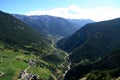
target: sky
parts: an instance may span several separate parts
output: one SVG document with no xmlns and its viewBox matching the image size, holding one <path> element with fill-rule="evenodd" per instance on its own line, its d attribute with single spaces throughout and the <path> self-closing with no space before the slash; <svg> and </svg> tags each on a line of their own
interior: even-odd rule
<svg viewBox="0 0 120 80">
<path fill-rule="evenodd" d="M 96 21 L 100 21 L 112 19 L 120 17 L 120 0 L 0 0 L 0 10 L 8 13 L 17 14 L 22 14 L 30 16 L 31 15 L 48 15 L 57 16 L 65 18 L 76 19 L 91 19 Z"/>
</svg>

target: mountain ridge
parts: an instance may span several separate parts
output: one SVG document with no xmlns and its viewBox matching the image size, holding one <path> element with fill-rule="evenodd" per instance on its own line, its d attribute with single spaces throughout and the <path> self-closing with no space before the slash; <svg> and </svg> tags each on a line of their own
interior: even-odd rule
<svg viewBox="0 0 120 80">
<path fill-rule="evenodd" d="M 79 24 L 72 22 L 74 21 L 69 21 L 69 20 L 64 18 L 58 17 L 47 15 L 40 15 L 36 16 L 38 15 L 29 16 L 14 14 L 12 15 L 26 23 L 32 27 L 43 33 L 43 34 L 50 35 L 58 37 L 66 37 L 71 35 L 81 27 L 81 25 L 77 25 Z M 84 22 L 86 20 L 83 21 L 84 23 L 85 24 L 89 22 Z"/>
<path fill-rule="evenodd" d="M 61 40 L 57 43 L 59 48 L 60 48 L 68 52 L 72 52 L 71 57 L 70 55 L 70 59 L 74 62 L 79 62 L 84 59 L 96 60 L 99 57 L 101 57 L 112 51 L 112 49 L 117 48 L 120 44 L 119 39 L 120 41 L 119 35 L 120 37 L 119 29 L 120 31 L 120 26 L 119 28 L 120 22 L 120 18 L 119 18 L 111 20 L 99 22 L 87 24 L 82 28 L 76 32 L 76 33 L 69 37 Z M 95 56 L 93 57 L 90 56 Z"/>
</svg>

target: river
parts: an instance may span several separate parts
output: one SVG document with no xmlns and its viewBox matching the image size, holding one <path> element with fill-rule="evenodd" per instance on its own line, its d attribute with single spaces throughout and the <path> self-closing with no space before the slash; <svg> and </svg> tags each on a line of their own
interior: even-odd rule
<svg viewBox="0 0 120 80">
<path fill-rule="evenodd" d="M 67 67 L 67 70 L 64 72 L 63 77 L 65 77 L 66 73 L 71 69 L 70 65 L 71 67 L 71 63 L 69 59 L 69 54 L 65 52 L 66 56 L 67 54 L 66 59 L 68 58 L 69 63 Z"/>
<path fill-rule="evenodd" d="M 70 71 L 71 67 L 70 69 L 71 63 L 69 59 L 69 55 L 66 51 L 65 54 L 66 54 L 65 59 L 69 61 L 69 63 L 67 67 L 67 71 L 66 69 L 63 75 L 64 78 L 65 76 L 69 69 Z M 58 49 L 54 47 L 55 43 L 53 39 L 52 38 L 52 42 L 51 47 L 55 50 L 56 50 Z"/>
</svg>

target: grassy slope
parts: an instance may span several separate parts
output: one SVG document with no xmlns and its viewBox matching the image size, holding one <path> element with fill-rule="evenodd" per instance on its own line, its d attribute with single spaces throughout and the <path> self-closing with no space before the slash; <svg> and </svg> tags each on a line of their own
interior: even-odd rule
<svg viewBox="0 0 120 80">
<path fill-rule="evenodd" d="M 6 76 L 0 76 L 0 80 L 16 80 L 19 75 L 21 71 L 27 68 L 29 64 L 28 63 L 30 59 L 36 59 L 37 61 L 36 65 L 38 65 L 34 68 L 32 67 L 27 71 L 30 73 L 37 74 L 41 77 L 39 78 L 42 79 L 47 80 L 52 77 L 54 80 L 58 78 L 58 77 L 62 80 L 62 78 L 61 78 L 65 70 L 65 66 L 67 66 L 67 61 L 63 58 L 66 58 L 63 56 L 65 56 L 64 52 L 60 50 L 54 51 L 52 50 L 50 53 L 52 54 L 46 54 L 42 55 L 41 59 L 38 55 L 35 55 L 35 52 L 29 52 L 29 50 L 27 51 L 23 49 L 17 49 L 17 51 L 13 51 L 16 49 L 13 48 L 9 49 L 9 48 L 4 46 L 8 45 L 0 42 L 0 71 L 6 74 L 4 75 Z M 53 59 L 49 59 L 48 55 L 49 56 L 54 56 Z M 46 61 L 44 58 L 42 57 L 46 57 Z M 55 57 L 56 61 L 53 61 Z M 28 46 L 26 47 L 30 47 L 32 46 Z M 10 44 L 9 47 L 11 47 Z M 60 61 L 62 60 L 63 62 Z M 31 53 L 33 54 L 30 54 Z"/>
<path fill-rule="evenodd" d="M 3 49 L 5 50 L 1 50 L 0 53 L 0 72 L 1 70 L 4 74 L 5 72 L 5 76 L 0 76 L 0 80 L 16 80 L 19 75 L 21 71 L 27 68 L 29 64 L 27 63 L 29 60 L 30 59 L 38 59 L 35 55 L 31 54 L 33 55 L 28 55 L 23 53 L 26 51 L 21 50 L 17 52 L 16 52 L 12 50 L 11 50 Z M 31 68 L 29 72 L 32 73 L 32 72 L 36 74 L 39 74 L 40 78 L 47 79 L 50 77 L 48 76 L 52 74 L 51 73 L 49 69 L 38 66 L 36 67 L 32 69 Z M 39 59 L 39 61 L 44 64 L 48 64 L 48 63 L 43 61 Z"/>
</svg>

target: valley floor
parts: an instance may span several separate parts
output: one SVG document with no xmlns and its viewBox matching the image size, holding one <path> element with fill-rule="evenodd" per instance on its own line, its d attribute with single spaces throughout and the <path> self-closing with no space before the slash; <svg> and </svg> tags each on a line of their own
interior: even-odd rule
<svg viewBox="0 0 120 80">
<path fill-rule="evenodd" d="M 63 80 L 63 74 L 65 75 L 64 73 L 67 68 L 68 62 L 68 54 L 54 47 L 55 46 L 54 41 L 53 39 L 52 42 L 51 46 L 54 50 L 53 53 L 46 55 L 47 56 L 56 55 L 57 53 L 57 56 L 61 55 L 63 56 L 60 56 L 63 61 L 64 59 L 64 61 L 57 63 L 52 63 L 55 61 L 51 62 L 53 61 L 50 62 L 43 58 L 43 59 L 38 56 L 31 53 L 32 54 L 26 54 L 26 52 L 27 51 L 23 50 L 20 49 L 16 51 L 9 49 L 5 49 L 3 45 L 0 45 L 0 80 L 18 80 L 16 79 L 23 80 L 35 78 L 43 80 L 52 80 L 50 79 L 57 80 Z M 71 66 L 68 66 L 68 70 L 69 68 Z"/>
</svg>

